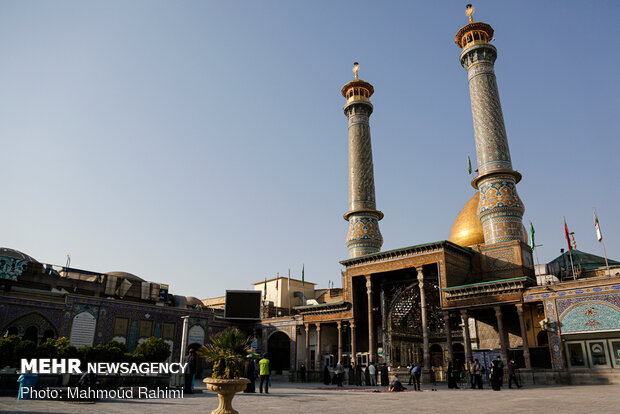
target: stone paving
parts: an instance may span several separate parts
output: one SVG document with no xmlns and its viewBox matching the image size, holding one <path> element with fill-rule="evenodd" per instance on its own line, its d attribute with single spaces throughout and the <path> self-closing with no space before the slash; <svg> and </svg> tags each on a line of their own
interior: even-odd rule
<svg viewBox="0 0 620 414">
<path fill-rule="evenodd" d="M 314 384 L 274 383 L 269 395 L 261 394 L 237 394 L 232 405 L 241 413 L 266 413 L 270 414 L 289 413 L 378 413 L 382 414 L 395 413 L 540 413 L 548 414 L 565 413 L 620 413 L 620 385 L 564 386 L 544 386 L 515 389 L 503 389 L 499 393 L 489 389 L 479 390 L 463 389 L 449 390 L 443 385 L 439 385 L 436 392 L 426 388 L 421 392 L 408 391 L 397 393 L 384 392 L 386 387 L 368 388 L 346 387 L 342 389 Z M 17 400 L 12 397 L 0 397 L 0 413 L 22 412 L 39 413 L 111 413 L 119 414 L 132 413 L 167 414 L 196 412 L 209 413 L 218 406 L 217 395 L 206 390 L 180 399 L 140 400 L 105 400 L 90 404 L 79 404 L 56 401 Z"/>
</svg>

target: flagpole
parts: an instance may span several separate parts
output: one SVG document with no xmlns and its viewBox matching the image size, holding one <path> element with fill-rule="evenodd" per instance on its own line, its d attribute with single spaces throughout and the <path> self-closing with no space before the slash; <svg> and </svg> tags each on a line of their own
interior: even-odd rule
<svg viewBox="0 0 620 414">
<path fill-rule="evenodd" d="M 289 316 L 291 316 L 291 303 L 290 286 L 291 288 L 290 279 L 290 267 L 288 270 L 288 285 L 287 290 L 288 300 Z"/>
<path fill-rule="evenodd" d="M 571 266 L 573 277 L 574 280 L 576 280 L 576 276 L 574 268 L 573 260 L 572 255 L 572 249 L 570 244 L 570 240 L 568 237 L 568 231 L 565 218 L 564 216 L 565 232 L 565 237 L 566 235 L 569 250 L 569 254 L 570 258 Z"/>
<path fill-rule="evenodd" d="M 601 242 L 603 248 L 605 261 L 606 263 L 607 275 L 611 277 L 611 274 L 608 262 L 605 245 L 602 237 L 602 233 L 600 231 L 600 224 L 598 221 L 597 213 L 596 212 L 596 208 L 594 208 L 595 226 L 597 230 L 597 238 L 600 237 L 599 241 Z"/>
<path fill-rule="evenodd" d="M 530 219 L 530 231 L 532 243 L 532 248 L 534 251 L 535 252 L 537 265 L 540 266 L 539 260 L 536 248 L 537 247 L 543 245 L 536 245 L 534 239 L 535 241 L 534 236 L 532 231 L 533 227 L 532 221 Z"/>
<path fill-rule="evenodd" d="M 606 252 L 604 241 L 601 240 L 601 243 L 603 248 L 606 265 L 607 271 L 608 276 L 611 276 L 610 268 L 609 266 L 607 257 Z"/>
</svg>

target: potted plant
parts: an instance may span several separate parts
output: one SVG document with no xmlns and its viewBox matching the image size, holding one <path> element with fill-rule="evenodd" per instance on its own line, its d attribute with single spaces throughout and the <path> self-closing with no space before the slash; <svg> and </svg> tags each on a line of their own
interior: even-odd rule
<svg viewBox="0 0 620 414">
<path fill-rule="evenodd" d="M 208 389 L 217 393 L 219 398 L 219 407 L 211 413 L 214 414 L 237 414 L 238 412 L 232 408 L 232 401 L 234 394 L 244 390 L 249 382 L 249 380 L 244 378 L 240 378 L 240 368 L 245 357 L 250 351 L 250 346 L 253 339 L 245 336 L 238 328 L 228 328 L 217 334 L 211 338 L 211 342 L 198 350 L 198 355 L 202 356 L 213 363 L 213 372 L 212 377 L 203 379 Z"/>
</svg>

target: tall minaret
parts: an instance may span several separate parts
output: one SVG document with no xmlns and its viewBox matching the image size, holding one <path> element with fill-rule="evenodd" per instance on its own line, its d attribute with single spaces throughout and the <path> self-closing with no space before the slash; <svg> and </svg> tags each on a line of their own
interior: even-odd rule
<svg viewBox="0 0 620 414">
<path fill-rule="evenodd" d="M 347 102 L 343 109 L 345 114 L 348 118 L 349 144 L 349 211 L 343 217 L 350 222 L 346 242 L 351 258 L 373 253 L 380 251 L 383 241 L 379 228 L 378 221 L 383 218 L 383 213 L 376 210 L 374 178 L 369 121 L 373 108 L 369 98 L 375 92 L 372 85 L 358 78 L 359 63 L 355 62 L 354 67 L 355 79 L 343 86 L 341 91 Z"/>
<path fill-rule="evenodd" d="M 494 70 L 494 63 L 497 57 L 497 49 L 489 43 L 493 38 L 493 28 L 485 23 L 473 21 L 473 7 L 468 3 L 467 8 L 469 23 L 458 31 L 454 40 L 463 50 L 460 56 L 460 61 L 468 74 L 479 175 L 472 181 L 472 185 L 480 191 L 480 199 L 478 207 L 478 215 L 483 225 L 485 244 L 491 244 L 514 240 L 524 240 L 522 220 L 525 208 L 516 191 L 516 184 L 521 180 L 521 174 L 513 170 Z"/>
</svg>

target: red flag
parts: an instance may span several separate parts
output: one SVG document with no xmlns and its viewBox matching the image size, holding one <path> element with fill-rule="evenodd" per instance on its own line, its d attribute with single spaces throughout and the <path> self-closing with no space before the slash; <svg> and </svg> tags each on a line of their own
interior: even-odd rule
<svg viewBox="0 0 620 414">
<path fill-rule="evenodd" d="M 278 289 L 278 285 L 279 275 L 276 279 L 276 287 L 275 285 L 276 291 Z"/>
<path fill-rule="evenodd" d="M 565 235 L 568 247 L 569 252 L 572 251 L 571 243 L 570 241 L 569 230 L 568 230 L 565 218 L 564 219 Z"/>
</svg>

